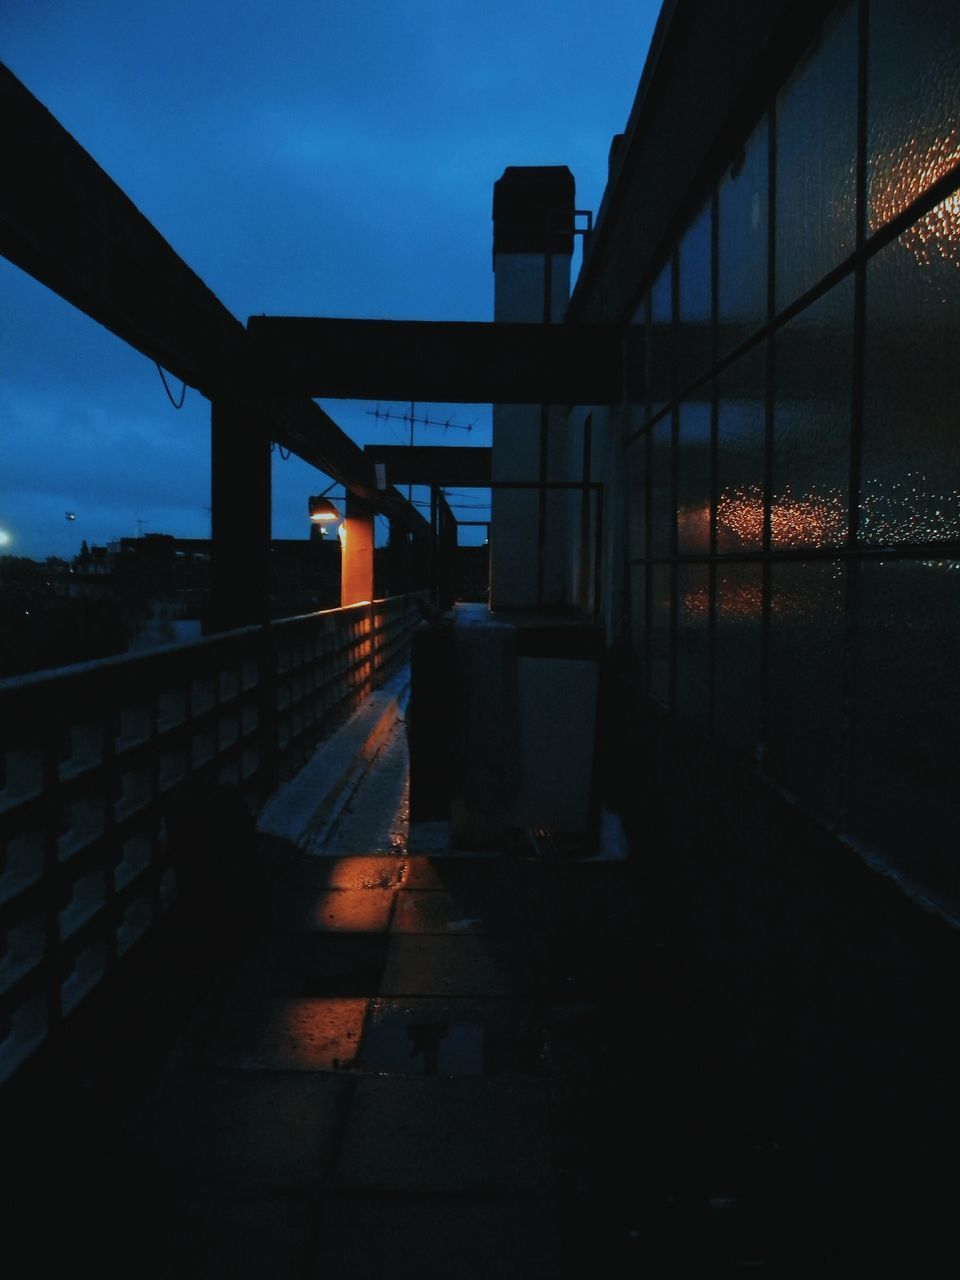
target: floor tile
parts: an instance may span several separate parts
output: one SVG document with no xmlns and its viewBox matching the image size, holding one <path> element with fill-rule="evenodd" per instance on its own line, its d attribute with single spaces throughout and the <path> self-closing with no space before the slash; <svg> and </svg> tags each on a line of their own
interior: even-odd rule
<svg viewBox="0 0 960 1280">
<path fill-rule="evenodd" d="M 337 1188 L 398 1189 L 407 1191 L 546 1190 L 553 1184 L 552 1147 L 545 1087 L 541 1082 L 523 1078 L 391 1078 L 359 1076 L 334 1180 Z"/>
<path fill-rule="evenodd" d="M 254 940 L 230 977 L 236 989 L 266 990 L 276 994 L 297 995 L 357 996 L 374 994 L 378 989 L 389 948 L 389 936 L 385 933 L 324 933 L 316 931 L 280 932 Z"/>
<path fill-rule="evenodd" d="M 112 1156 L 114 1169 L 144 1169 L 171 1177 L 180 1187 L 209 1182 L 297 1190 L 318 1184 L 329 1170 L 352 1086 L 349 1076 L 332 1074 L 210 1073 L 168 1072 L 145 1100 Z"/>
<path fill-rule="evenodd" d="M 524 949 L 512 940 L 482 936 L 426 936 L 392 934 L 379 994 L 386 995 L 485 995 L 522 994 L 529 987 L 528 962 Z"/>
<path fill-rule="evenodd" d="M 535 929 L 570 934 L 617 931 L 628 936 L 639 932 L 640 911 L 627 884 L 621 884 L 599 877 L 595 885 L 587 878 L 558 874 L 545 879 L 526 899 L 530 924 Z"/>
<path fill-rule="evenodd" d="M 175 1065 L 208 1065 L 244 1070 L 275 1070 L 302 1071 L 339 1070 L 351 1066 L 357 1053 L 368 1001 L 355 998 L 295 998 L 263 996 L 224 999 L 207 1020 L 194 1026 L 192 1034 L 173 1059 Z"/>
<path fill-rule="evenodd" d="M 409 856 L 403 882 L 405 888 L 453 890 L 467 886 L 487 887 L 513 892 L 525 884 L 535 864 L 527 860 L 505 855 L 491 856 L 466 856 L 458 858 L 444 857 Z"/>
<path fill-rule="evenodd" d="M 333 1197 L 323 1206 L 317 1253 L 308 1274 L 320 1280 L 349 1276 L 351 1280 L 465 1280 L 556 1280 L 564 1265 L 553 1202 L 536 1198 L 469 1198 L 434 1196 L 394 1197 Z"/>
<path fill-rule="evenodd" d="M 646 1028 L 638 1022 L 635 1008 L 623 1000 L 603 999 L 586 999 L 551 1002 L 542 1007 L 547 1055 L 552 1071 L 578 1077 L 590 1077 L 599 1072 L 626 1065 L 638 1049 L 642 1050 Z"/>
<path fill-rule="evenodd" d="M 575 935 L 555 933 L 539 934 L 528 939 L 527 944 L 532 961 L 536 989 L 549 996 L 627 995 L 643 990 L 647 982 L 645 971 L 637 962 L 636 945 L 617 931 Z"/>
<path fill-rule="evenodd" d="M 234 1280 L 282 1280 L 301 1275 L 318 1212 L 313 1200 L 264 1195 L 222 1198 L 205 1194 L 190 1196 L 168 1194 L 137 1203 L 119 1223 L 128 1205 L 115 1202 L 89 1245 L 90 1255 L 75 1247 L 65 1251 L 66 1274 L 107 1277 L 137 1276 L 149 1280 L 211 1280 L 224 1276 Z"/>
<path fill-rule="evenodd" d="M 275 927 L 282 929 L 314 930 L 320 932 L 382 932 L 388 927 L 395 895 L 391 889 L 336 889 L 308 890 L 301 888 L 289 889 L 278 895 L 271 911 L 271 920 Z"/>
<path fill-rule="evenodd" d="M 488 888 L 482 890 L 473 887 L 454 890 L 402 890 L 398 896 L 391 927 L 394 933 L 422 934 L 509 933 L 518 929 L 520 922 L 520 905 L 508 896 L 508 891 L 499 892 Z"/>
</svg>

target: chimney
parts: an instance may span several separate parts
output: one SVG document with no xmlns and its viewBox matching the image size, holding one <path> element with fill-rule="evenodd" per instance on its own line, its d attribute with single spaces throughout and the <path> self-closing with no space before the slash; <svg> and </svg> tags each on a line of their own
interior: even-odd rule
<svg viewBox="0 0 960 1280">
<path fill-rule="evenodd" d="M 556 323 L 562 320 L 569 300 L 575 200 L 574 178 L 566 166 L 508 167 L 494 186 L 493 213 L 494 320 L 502 322 Z M 490 603 L 494 610 L 563 604 L 565 584 L 562 526 L 565 509 L 562 491 L 553 494 L 535 489 L 493 490 L 490 553 L 491 575 Z M 493 480 L 534 482 L 562 478 L 562 434 L 565 429 L 566 406 L 496 405 L 493 411 Z"/>
</svg>

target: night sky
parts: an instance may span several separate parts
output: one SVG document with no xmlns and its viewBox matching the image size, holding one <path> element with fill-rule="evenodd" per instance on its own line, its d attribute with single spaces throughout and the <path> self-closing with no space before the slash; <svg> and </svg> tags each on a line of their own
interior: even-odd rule
<svg viewBox="0 0 960 1280">
<path fill-rule="evenodd" d="M 82 144 L 240 321 L 255 313 L 410 319 L 488 320 L 492 316 L 491 187 L 507 164 L 568 164 L 576 177 L 578 208 L 598 209 L 611 136 L 625 126 L 659 8 L 658 0 L 608 0 L 593 8 L 578 0 L 489 0 L 483 5 L 450 0 L 169 0 L 153 4 L 116 0 L 5 0 L 0 9 L 0 58 Z M 173 411 L 153 363 L 0 258 L 0 417 L 3 433 L 0 527 L 10 538 L 0 551 L 40 558 L 143 531 L 204 538 L 209 532 L 209 403 L 190 389 L 181 412 Z M 274 453 L 274 537 L 307 537 L 306 497 L 327 483 L 314 468 Z M 475 426 L 471 433 L 416 427 L 418 443 L 489 444 L 490 406 L 436 406 L 429 415 Z M 357 442 L 406 443 L 405 428 L 369 417 L 370 403 L 324 402 L 324 406 Z M 461 518 L 484 518 L 484 511 L 462 508 Z"/>
</svg>

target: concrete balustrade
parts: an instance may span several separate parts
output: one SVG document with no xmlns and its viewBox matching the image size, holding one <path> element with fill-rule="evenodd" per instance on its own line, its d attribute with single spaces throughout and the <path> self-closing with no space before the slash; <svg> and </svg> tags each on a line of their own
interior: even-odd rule
<svg viewBox="0 0 960 1280">
<path fill-rule="evenodd" d="M 411 632 L 420 618 L 414 595 L 362 603 L 224 633 L 183 645 L 0 681 L 0 1082 L 10 1076 L 106 977 L 127 952 L 157 924 L 178 898 L 170 824 L 189 796 L 194 804 L 224 785 L 237 791 L 252 810 L 310 759 L 316 747 L 356 709 L 406 653 Z"/>
</svg>

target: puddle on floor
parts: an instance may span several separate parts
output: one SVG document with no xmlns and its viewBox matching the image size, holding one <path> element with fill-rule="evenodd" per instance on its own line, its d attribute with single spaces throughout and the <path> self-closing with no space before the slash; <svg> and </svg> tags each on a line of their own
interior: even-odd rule
<svg viewBox="0 0 960 1280">
<path fill-rule="evenodd" d="M 477 1076 L 536 1072 L 543 1062 L 543 1035 L 540 1021 L 531 1006 L 495 1001 L 422 997 L 411 999 L 375 999 L 370 1006 L 357 1065 L 364 1071 L 416 1075 Z"/>
</svg>

